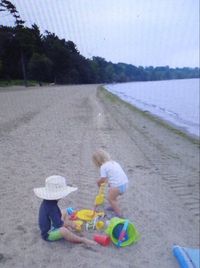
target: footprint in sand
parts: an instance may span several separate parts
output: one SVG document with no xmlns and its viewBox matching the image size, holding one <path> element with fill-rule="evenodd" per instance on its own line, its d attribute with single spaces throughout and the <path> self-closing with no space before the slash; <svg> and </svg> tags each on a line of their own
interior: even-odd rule
<svg viewBox="0 0 200 268">
<path fill-rule="evenodd" d="M 27 233 L 27 231 L 22 225 L 18 225 L 16 228 L 16 230 L 17 230 L 23 233 Z"/>
<path fill-rule="evenodd" d="M 142 170 L 146 170 L 150 168 L 148 167 L 146 167 L 141 165 L 137 165 L 134 167 Z"/>
<path fill-rule="evenodd" d="M 10 257 L 6 257 L 4 254 L 0 253 L 0 265 L 2 263 L 3 264 L 8 260 L 12 258 Z"/>
</svg>

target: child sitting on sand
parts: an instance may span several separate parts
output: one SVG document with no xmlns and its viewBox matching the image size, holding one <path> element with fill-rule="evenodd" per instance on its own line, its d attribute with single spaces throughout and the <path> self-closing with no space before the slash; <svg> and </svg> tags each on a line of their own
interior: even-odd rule
<svg viewBox="0 0 200 268">
<path fill-rule="evenodd" d="M 41 235 L 44 240 L 49 241 L 54 241 L 59 240 L 63 238 L 71 242 L 79 243 L 83 243 L 89 245 L 96 245 L 96 242 L 88 239 L 84 237 L 80 237 L 75 234 L 69 230 L 70 227 L 75 229 L 75 224 L 67 218 L 66 212 L 62 213 L 57 204 L 60 199 L 65 197 L 72 192 L 77 190 L 77 188 L 71 187 L 66 185 L 65 177 L 55 175 L 47 178 L 45 182 L 45 187 L 39 188 L 34 188 L 34 192 L 36 196 L 43 199 L 43 200 L 40 206 L 39 215 L 39 226 L 41 231 Z"/>
<path fill-rule="evenodd" d="M 99 149 L 94 153 L 92 158 L 95 165 L 99 168 L 100 168 L 100 178 L 97 182 L 98 186 L 99 186 L 103 183 L 108 182 L 109 189 L 108 196 L 108 200 L 111 207 L 112 208 L 108 208 L 108 210 L 113 210 L 118 217 L 122 217 L 122 213 L 119 207 L 117 200 L 118 196 L 123 194 L 127 190 L 128 184 L 128 179 L 125 173 L 120 165 L 116 162 L 112 160 L 110 156 L 105 150 L 101 149 Z"/>
</svg>

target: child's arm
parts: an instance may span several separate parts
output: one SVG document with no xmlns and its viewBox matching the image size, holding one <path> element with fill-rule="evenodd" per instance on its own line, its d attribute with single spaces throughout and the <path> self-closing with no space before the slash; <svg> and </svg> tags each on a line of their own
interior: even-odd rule
<svg viewBox="0 0 200 268">
<path fill-rule="evenodd" d="M 68 219 L 65 219 L 64 224 L 65 227 L 70 227 L 74 229 L 76 229 L 76 225 L 75 222 L 72 221 Z"/>
<path fill-rule="evenodd" d="M 60 214 L 58 210 L 59 209 L 53 209 L 53 210 L 49 212 L 49 216 L 51 220 L 52 224 L 54 228 L 59 228 L 63 226 L 64 222 L 60 216 Z"/>
<path fill-rule="evenodd" d="M 66 210 L 63 209 L 61 212 L 62 214 L 62 219 L 64 223 L 64 226 L 67 227 L 73 227 L 71 228 L 75 229 L 76 225 L 73 221 L 70 220 L 68 214 L 67 215 Z"/>
<path fill-rule="evenodd" d="M 100 187 L 102 183 L 105 183 L 109 180 L 105 177 L 102 177 L 97 181 L 97 185 Z"/>
</svg>

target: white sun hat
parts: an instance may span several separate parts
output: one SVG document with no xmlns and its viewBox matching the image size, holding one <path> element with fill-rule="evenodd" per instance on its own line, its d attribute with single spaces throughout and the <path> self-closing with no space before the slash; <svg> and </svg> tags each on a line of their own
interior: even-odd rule
<svg viewBox="0 0 200 268">
<path fill-rule="evenodd" d="M 75 187 L 67 186 L 66 181 L 67 180 L 63 177 L 58 175 L 52 175 L 54 176 L 47 177 L 45 181 L 45 187 L 35 188 L 34 187 L 34 192 L 37 197 L 47 200 L 57 200 L 65 197 L 71 193 L 72 192 L 76 191 L 78 189 Z"/>
</svg>

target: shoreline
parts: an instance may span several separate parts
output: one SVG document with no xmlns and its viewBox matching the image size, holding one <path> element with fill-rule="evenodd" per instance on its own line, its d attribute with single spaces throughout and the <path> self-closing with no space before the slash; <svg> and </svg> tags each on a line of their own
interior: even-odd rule
<svg viewBox="0 0 200 268">
<path fill-rule="evenodd" d="M 111 99 L 112 98 L 116 98 L 119 101 L 123 103 L 128 106 L 128 107 L 134 111 L 136 111 L 144 116 L 145 116 L 151 120 L 152 120 L 169 129 L 175 133 L 185 137 L 197 144 L 200 144 L 200 136 L 198 136 L 194 134 L 191 133 L 182 127 L 180 127 L 177 125 L 173 123 L 168 120 L 166 120 L 160 116 L 154 114 L 148 111 L 143 111 L 139 108 L 133 104 L 129 103 L 129 102 L 122 99 L 120 97 L 113 93 L 107 90 L 105 86 L 103 85 L 100 87 L 107 92 L 107 95 L 112 95 Z"/>
<path fill-rule="evenodd" d="M 199 207 L 198 201 L 199 203 L 199 162 L 200 158 L 199 149 L 199 141 L 170 126 L 161 120 L 155 117 L 145 113 L 128 103 L 122 100 L 117 96 L 109 92 L 103 88 L 98 88 L 97 95 L 101 99 L 107 110 L 114 118 L 117 118 L 117 122 L 121 127 L 125 131 L 132 141 L 134 141 L 143 153 L 145 158 L 157 169 L 155 159 L 160 163 L 160 177 L 169 184 L 168 186 L 181 196 L 181 200 L 187 207 L 190 202 L 191 203 L 189 195 L 194 200 L 195 206 Z M 193 175 L 188 173 L 188 177 L 185 182 L 181 182 L 183 176 L 185 177 L 186 173 L 182 173 L 182 170 L 176 167 L 177 166 L 188 166 L 189 169 L 194 171 Z M 169 167 L 172 173 L 172 174 L 168 176 L 172 178 L 171 180 L 167 176 Z M 193 184 L 193 187 L 188 190 L 188 185 Z M 173 181 L 173 177 L 175 177 L 177 181 Z M 192 184 L 191 180 L 193 180 L 194 175 L 194 181 Z M 193 206 L 189 209 L 194 210 Z M 199 217 L 199 212 L 197 212 L 197 216 Z M 136 136 L 136 142 L 134 137 L 134 136 Z M 184 188 L 184 195 L 182 192 Z"/>
</svg>

